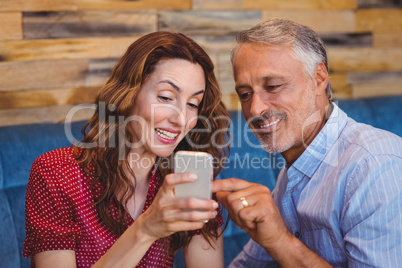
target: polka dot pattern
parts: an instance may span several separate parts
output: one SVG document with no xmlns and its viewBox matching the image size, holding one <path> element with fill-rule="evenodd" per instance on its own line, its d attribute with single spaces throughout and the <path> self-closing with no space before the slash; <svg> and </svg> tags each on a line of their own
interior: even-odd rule
<svg viewBox="0 0 402 268">
<path fill-rule="evenodd" d="M 90 188 L 90 183 L 93 178 L 84 173 L 73 157 L 73 148 L 63 148 L 46 153 L 41 156 L 33 163 L 27 188 L 25 213 L 26 221 L 26 235 L 23 254 L 26 258 L 31 256 L 31 267 L 35 267 L 34 260 L 34 255 L 39 252 L 53 250 L 75 250 L 77 267 L 91 267 L 113 244 L 117 238 L 103 223 L 97 224 L 100 220 L 95 207 L 91 204 L 94 200 Z M 153 243 L 140 262 L 136 267 L 172 267 L 174 256 L 165 256 L 163 240 L 159 239 Z M 158 173 L 151 178 L 150 187 L 144 207 L 144 211 L 150 206 L 153 201 L 160 183 Z M 111 215 L 116 215 L 117 211 L 116 207 L 111 205 Z M 130 225 L 135 221 L 129 216 L 127 224 Z M 95 195 L 99 194 L 102 190 L 97 188 Z"/>
</svg>

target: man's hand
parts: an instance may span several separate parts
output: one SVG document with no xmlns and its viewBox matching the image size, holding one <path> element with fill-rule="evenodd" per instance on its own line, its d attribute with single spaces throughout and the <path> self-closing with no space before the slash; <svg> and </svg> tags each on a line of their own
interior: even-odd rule
<svg viewBox="0 0 402 268">
<path fill-rule="evenodd" d="M 241 180 L 240 179 L 230 178 L 231 179 L 217 180 L 213 182 L 213 192 L 216 192 L 218 199 L 228 211 L 231 218 L 237 225 L 240 228 L 244 229 L 252 239 L 263 247 L 272 258 L 278 262 L 281 267 L 331 267 L 325 260 L 307 248 L 301 241 L 296 238 L 288 231 L 284 222 L 268 188 L 262 185 Z"/>
<path fill-rule="evenodd" d="M 284 248 L 287 242 L 292 236 L 288 231 L 282 219 L 278 209 L 274 202 L 269 189 L 262 185 L 245 181 L 239 179 L 231 178 L 232 179 L 216 180 L 213 184 L 213 192 L 216 192 L 218 199 L 228 211 L 231 218 L 239 228 L 244 229 L 252 239 L 265 248 L 269 253 L 279 251 Z M 246 201 L 242 202 L 241 198 Z"/>
</svg>

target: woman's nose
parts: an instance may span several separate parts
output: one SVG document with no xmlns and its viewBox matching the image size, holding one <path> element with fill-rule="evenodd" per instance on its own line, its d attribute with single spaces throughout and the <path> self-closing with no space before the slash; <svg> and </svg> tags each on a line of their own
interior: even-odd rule
<svg viewBox="0 0 402 268">
<path fill-rule="evenodd" d="M 169 116 L 168 118 L 171 123 L 175 125 L 180 127 L 185 126 L 186 122 L 186 109 L 180 106 L 172 106 L 169 110 Z"/>
</svg>

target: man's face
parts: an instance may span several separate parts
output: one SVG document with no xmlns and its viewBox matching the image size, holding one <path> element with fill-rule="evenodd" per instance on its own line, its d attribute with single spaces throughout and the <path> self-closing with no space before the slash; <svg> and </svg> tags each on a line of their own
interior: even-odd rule
<svg viewBox="0 0 402 268">
<path fill-rule="evenodd" d="M 277 46 L 273 47 L 255 43 L 245 43 L 240 46 L 235 55 L 233 64 L 234 76 L 236 84 L 236 90 L 241 102 L 243 112 L 251 128 L 265 150 L 274 153 L 285 152 L 289 150 L 304 151 L 307 140 L 313 139 L 318 132 L 316 126 L 310 123 L 314 113 L 318 111 L 317 102 L 317 92 L 319 91 L 316 80 L 311 78 L 305 71 L 301 62 L 294 58 L 290 46 Z"/>
</svg>

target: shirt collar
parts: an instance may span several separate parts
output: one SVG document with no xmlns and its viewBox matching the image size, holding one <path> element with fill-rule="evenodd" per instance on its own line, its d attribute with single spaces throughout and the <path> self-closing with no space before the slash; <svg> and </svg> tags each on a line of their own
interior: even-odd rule
<svg viewBox="0 0 402 268">
<path fill-rule="evenodd" d="M 327 156 L 331 149 L 335 144 L 347 123 L 347 115 L 334 103 L 330 103 L 333 105 L 333 109 L 329 119 L 310 145 L 306 149 L 302 154 L 293 164 L 289 169 L 289 171 L 294 168 L 308 177 L 311 178 L 321 163 L 327 161 L 329 165 L 335 165 L 338 164 L 333 162 L 337 160 L 331 157 L 327 159 Z M 291 179 L 291 174 L 288 174 L 289 178 Z"/>
</svg>

